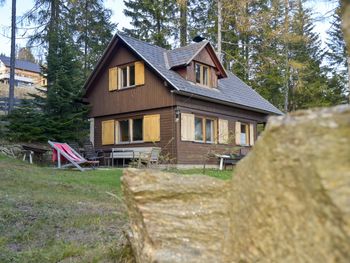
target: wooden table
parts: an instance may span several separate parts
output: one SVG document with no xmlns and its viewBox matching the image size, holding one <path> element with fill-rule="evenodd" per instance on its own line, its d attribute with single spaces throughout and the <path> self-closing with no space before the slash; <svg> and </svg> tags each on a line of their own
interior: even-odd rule
<svg viewBox="0 0 350 263">
<path fill-rule="evenodd" d="M 36 154 L 37 155 L 40 161 L 41 158 L 41 161 L 43 156 L 48 150 L 49 152 L 49 149 L 39 145 L 31 144 L 23 144 L 22 147 L 24 151 L 23 161 L 24 161 L 28 158 L 27 157 L 29 158 L 29 163 L 32 164 L 33 162 L 33 158 Z"/>
</svg>

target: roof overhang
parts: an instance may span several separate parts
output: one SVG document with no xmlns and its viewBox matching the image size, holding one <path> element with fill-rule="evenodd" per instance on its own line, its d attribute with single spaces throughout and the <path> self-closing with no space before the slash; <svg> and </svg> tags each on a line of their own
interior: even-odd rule
<svg viewBox="0 0 350 263">
<path fill-rule="evenodd" d="M 229 106 L 252 111 L 270 115 L 281 115 L 281 114 L 264 110 L 257 108 L 247 106 L 235 103 L 225 101 L 209 97 L 195 94 L 188 92 L 173 90 L 172 92 L 179 95 L 188 97 L 195 98 L 211 102 L 218 103 Z"/>
</svg>

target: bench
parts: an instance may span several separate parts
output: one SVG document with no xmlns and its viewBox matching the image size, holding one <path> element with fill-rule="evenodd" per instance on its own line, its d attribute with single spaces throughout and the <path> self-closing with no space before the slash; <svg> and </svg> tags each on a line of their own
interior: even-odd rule
<svg viewBox="0 0 350 263">
<path fill-rule="evenodd" d="M 129 147 L 125 148 L 112 148 L 110 154 L 105 157 L 108 161 L 108 166 L 110 160 L 112 161 L 112 165 L 113 167 L 114 159 L 123 159 L 123 167 L 125 164 L 125 159 L 129 159 L 133 160 L 138 159 L 139 161 L 142 159 L 146 158 L 147 156 L 151 156 L 152 151 L 156 151 L 160 152 L 160 148 L 158 147 Z"/>
</svg>

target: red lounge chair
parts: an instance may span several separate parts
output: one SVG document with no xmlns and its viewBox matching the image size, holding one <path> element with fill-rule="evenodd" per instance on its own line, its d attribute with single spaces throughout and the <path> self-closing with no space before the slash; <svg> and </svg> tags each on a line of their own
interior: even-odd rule
<svg viewBox="0 0 350 263">
<path fill-rule="evenodd" d="M 67 144 L 63 143 L 48 141 L 48 142 L 53 149 L 53 154 L 52 158 L 53 162 L 57 161 L 58 165 L 58 168 L 64 168 L 72 166 L 74 166 L 81 171 L 87 170 L 85 169 L 80 166 L 83 164 L 88 164 L 92 166 L 92 168 L 96 168 L 94 167 L 99 164 L 99 161 L 88 161 Z M 67 164 L 62 165 L 62 162 L 66 162 Z"/>
</svg>

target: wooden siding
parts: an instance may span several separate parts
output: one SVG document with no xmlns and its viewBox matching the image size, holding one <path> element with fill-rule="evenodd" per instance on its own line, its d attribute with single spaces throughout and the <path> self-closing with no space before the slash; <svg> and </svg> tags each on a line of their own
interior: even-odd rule
<svg viewBox="0 0 350 263">
<path fill-rule="evenodd" d="M 171 159 L 175 159 L 173 160 L 176 161 L 176 146 L 176 133 L 174 115 L 173 113 L 174 111 L 172 107 L 166 107 L 168 108 L 163 108 L 144 111 L 140 111 L 131 113 L 117 114 L 108 116 L 98 117 L 94 119 L 95 125 L 94 129 L 95 139 L 94 144 L 97 148 L 106 150 L 108 149 L 122 147 L 120 148 L 135 147 L 150 147 L 152 146 L 161 147 L 164 152 L 162 152 L 163 155 L 168 153 Z M 145 115 L 150 115 L 152 114 L 160 114 L 160 141 L 154 143 L 150 142 L 140 143 L 117 144 L 104 146 L 102 144 L 102 121 L 111 120 L 120 120 L 124 119 L 141 117 Z"/>
<path fill-rule="evenodd" d="M 206 117 L 219 118 L 228 120 L 229 132 L 235 132 L 235 122 L 238 121 L 250 123 L 254 124 L 254 130 L 255 140 L 257 137 L 257 132 L 256 123 L 266 122 L 266 115 L 264 114 L 232 107 L 215 103 L 208 102 L 182 96 L 177 96 L 176 99 L 177 106 L 180 111 Z M 196 142 L 182 141 L 181 138 L 180 124 L 178 123 L 176 128 L 177 140 L 177 146 L 178 156 L 177 160 L 179 164 L 203 164 L 206 156 L 209 151 L 217 153 L 227 153 L 232 152 L 235 146 L 236 146 L 234 142 L 227 144 L 213 144 Z M 207 161 L 208 164 L 218 164 L 218 158 L 213 158 Z"/>
<path fill-rule="evenodd" d="M 208 51 L 206 47 L 199 52 L 193 60 L 208 65 L 212 67 L 215 67 L 215 65 L 211 57 L 210 56 Z"/>
<path fill-rule="evenodd" d="M 159 77 L 145 64 L 145 85 L 111 91 L 108 90 L 108 69 L 113 67 L 138 61 L 139 59 L 126 48 L 122 46 L 118 45 L 113 53 L 114 55 L 105 66 L 100 75 L 96 77 L 89 91 L 86 96 L 91 107 L 91 110 L 89 116 L 94 117 L 117 114 L 121 113 L 145 110 L 155 108 L 165 107 L 173 105 L 174 101 L 168 87 L 165 87 L 163 80 Z"/>
</svg>

